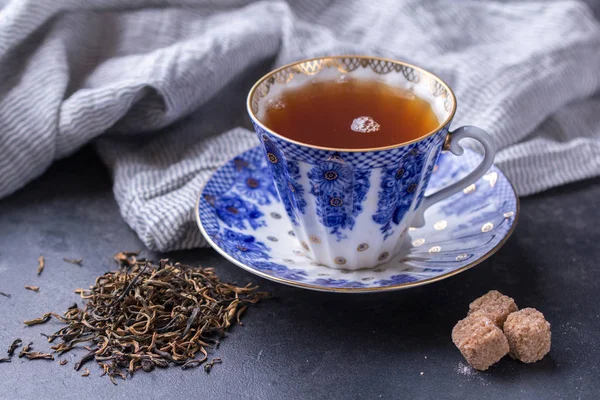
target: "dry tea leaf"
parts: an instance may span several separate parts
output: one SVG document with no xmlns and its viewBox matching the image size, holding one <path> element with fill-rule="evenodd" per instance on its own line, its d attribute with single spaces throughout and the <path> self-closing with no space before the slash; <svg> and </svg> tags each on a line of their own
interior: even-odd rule
<svg viewBox="0 0 600 400">
<path fill-rule="evenodd" d="M 27 359 L 31 360 L 42 359 L 54 360 L 54 356 L 53 355 L 48 353 L 32 352 L 25 352 L 24 355 Z"/>
<path fill-rule="evenodd" d="M 213 359 L 205 365 L 204 366 L 204 370 L 208 373 L 212 370 L 213 366 L 217 363 L 222 363 L 222 362 L 221 358 L 215 358 Z"/>
<path fill-rule="evenodd" d="M 28 345 L 24 346 L 18 356 L 20 358 L 25 357 L 30 360 L 43 359 L 54 360 L 54 356 L 51 354 L 47 353 L 43 353 L 32 351 L 33 342 L 30 342 Z M 11 348 L 8 349 L 11 350 L 13 346 L 11 344 Z M 14 348 L 12 351 L 14 352 Z"/>
<path fill-rule="evenodd" d="M 18 338 L 13 341 L 13 342 L 9 347 L 7 351 L 9 357 L 12 357 L 17 348 L 22 344 L 22 340 L 19 338 Z"/>
<path fill-rule="evenodd" d="M 5 358 L 0 358 L 0 363 L 6 363 L 11 362 L 11 358 L 9 357 Z"/>
<path fill-rule="evenodd" d="M 42 317 L 35 319 L 24 321 L 24 325 L 31 326 L 45 323 L 46 322 L 52 317 L 62 322 L 66 322 L 65 318 L 55 313 L 50 312 L 52 313 L 45 313 Z M 46 336 L 48 335 L 43 335 Z"/>
<path fill-rule="evenodd" d="M 45 261 L 44 256 L 40 256 L 38 259 L 37 275 L 39 276 L 43 271 L 45 266 Z"/>
<path fill-rule="evenodd" d="M 90 375 L 90 371 L 86 368 L 84 368 L 84 372 L 80 375 L 83 377 L 86 377 Z"/>
<path fill-rule="evenodd" d="M 37 286 L 26 285 L 25 288 L 25 289 L 30 290 L 36 292 L 40 291 L 39 290 L 39 287 Z"/>
<path fill-rule="evenodd" d="M 33 342 L 30 342 L 28 345 L 24 346 L 20 353 L 19 353 L 18 357 L 21 358 L 25 356 L 31 349 L 33 344 Z"/>
<path fill-rule="evenodd" d="M 0 292 L 0 296 L 1 295 L 5 297 L 10 298 L 11 296 L 12 295 L 2 292 Z"/>
<path fill-rule="evenodd" d="M 32 326 L 45 323 L 46 322 L 50 319 L 51 315 L 50 313 L 47 313 L 42 316 L 42 317 L 30 320 L 28 320 L 24 321 L 24 324 L 28 326 Z"/>
<path fill-rule="evenodd" d="M 62 360 L 58 363 L 62 366 L 66 365 L 68 362 L 68 360 L 64 359 Z"/>
<path fill-rule="evenodd" d="M 68 263 L 75 264 L 81 266 L 82 266 L 83 260 L 84 259 L 75 259 L 63 258 L 64 261 Z"/>
<path fill-rule="evenodd" d="M 82 366 L 87 362 L 92 360 L 95 356 L 95 351 L 91 351 L 83 357 L 80 361 L 75 364 L 74 369 L 77 371 L 79 371 Z"/>
<path fill-rule="evenodd" d="M 123 265 L 132 265 L 136 264 L 137 260 L 136 257 L 141 252 L 138 251 L 134 252 L 120 252 L 113 256 L 114 260 L 122 266 Z"/>
</svg>

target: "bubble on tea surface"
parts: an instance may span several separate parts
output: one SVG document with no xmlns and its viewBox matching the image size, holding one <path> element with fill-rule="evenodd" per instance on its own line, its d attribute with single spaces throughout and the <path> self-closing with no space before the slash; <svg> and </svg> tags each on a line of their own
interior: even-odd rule
<svg viewBox="0 0 600 400">
<path fill-rule="evenodd" d="M 347 75 L 341 75 L 337 80 L 336 78 L 336 83 L 342 84 L 346 84 L 346 83 L 350 82 L 351 78 Z"/>
<path fill-rule="evenodd" d="M 266 104 L 267 110 L 281 110 L 286 108 L 286 104 L 285 103 L 281 98 L 276 97 L 268 100 Z"/>
<path fill-rule="evenodd" d="M 415 95 L 412 91 L 404 89 L 399 89 L 395 90 L 394 94 L 399 97 L 408 100 L 416 100 L 416 96 Z"/>
<path fill-rule="evenodd" d="M 363 133 L 376 132 L 380 130 L 380 125 L 373 118 L 366 116 L 362 116 L 353 120 L 351 127 L 352 131 Z"/>
</svg>

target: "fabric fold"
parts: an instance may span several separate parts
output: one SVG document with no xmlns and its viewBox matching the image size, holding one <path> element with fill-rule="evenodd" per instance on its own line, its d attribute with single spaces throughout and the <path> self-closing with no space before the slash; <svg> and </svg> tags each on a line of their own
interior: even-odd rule
<svg viewBox="0 0 600 400">
<path fill-rule="evenodd" d="M 580 1 L 488 1 L 412 0 L 369 2 L 362 0 L 271 1 L 211 0 L 56 0 L 52 1 L 12 0 L 0 8 L 0 197 L 10 194 L 44 172 L 53 161 L 69 155 L 92 141 L 113 175 L 115 197 L 124 218 L 150 249 L 164 251 L 205 245 L 194 221 L 194 209 L 200 188 L 218 166 L 257 143 L 246 115 L 245 102 L 248 89 L 261 75 L 282 64 L 313 56 L 360 53 L 405 60 L 431 70 L 449 83 L 457 95 L 458 107 L 454 128 L 464 124 L 476 125 L 490 132 L 499 148 L 496 163 L 504 170 L 522 196 L 600 174 L 600 104 L 595 96 L 600 88 L 600 25 L 589 8 Z"/>
</svg>

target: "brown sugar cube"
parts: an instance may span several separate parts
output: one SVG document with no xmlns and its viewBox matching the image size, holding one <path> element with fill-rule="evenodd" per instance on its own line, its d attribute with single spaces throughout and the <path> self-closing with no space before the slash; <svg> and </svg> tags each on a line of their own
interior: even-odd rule
<svg viewBox="0 0 600 400">
<path fill-rule="evenodd" d="M 509 314 L 518 310 L 518 308 L 514 300 L 510 297 L 504 295 L 496 290 L 492 290 L 475 300 L 469 305 L 469 314 L 478 311 L 482 311 L 500 328 L 502 328 L 505 321 Z"/>
<path fill-rule="evenodd" d="M 550 324 L 547 322 L 542 313 L 533 308 L 526 308 L 509 315 L 504 324 L 504 331 L 509 343 L 511 357 L 515 358 L 525 363 L 531 363 L 540 360 L 550 351 L 551 345 L 551 333 Z"/>
<path fill-rule="evenodd" d="M 470 365 L 477 370 L 485 370 L 505 356 L 509 351 L 509 344 L 502 330 L 496 326 L 492 320 L 482 312 L 473 312 L 464 319 L 459 321 L 452 330 L 452 340 Z"/>
</svg>

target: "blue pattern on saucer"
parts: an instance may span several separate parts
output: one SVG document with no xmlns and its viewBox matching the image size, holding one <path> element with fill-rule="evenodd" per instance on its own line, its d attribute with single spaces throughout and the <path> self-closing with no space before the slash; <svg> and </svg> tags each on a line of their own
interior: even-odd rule
<svg viewBox="0 0 600 400">
<path fill-rule="evenodd" d="M 206 184 L 200 196 L 197 218 L 203 233 L 213 247 L 241 267 L 266 278 L 291 285 L 318 290 L 357 292 L 379 290 L 392 290 L 416 285 L 434 279 L 450 275 L 464 267 L 474 265 L 499 246 L 511 232 L 516 218 L 518 202 L 511 184 L 498 168 L 492 167 L 485 176 L 461 192 L 432 206 L 425 214 L 426 226 L 416 229 L 409 229 L 411 248 L 402 256 L 397 256 L 373 269 L 357 270 L 332 269 L 315 263 L 310 259 L 293 234 L 292 224 L 286 215 L 286 208 L 290 207 L 297 213 L 307 206 L 305 201 L 284 204 L 278 199 L 262 146 L 258 146 L 237 157 L 219 169 Z M 420 197 L 430 194 L 463 177 L 479 163 L 480 155 L 468 150 L 459 158 L 442 151 L 437 162 L 426 166 L 431 178 L 427 191 L 413 192 Z M 344 194 L 344 182 L 351 177 L 331 159 L 309 171 L 319 177 L 319 187 L 307 195 L 319 197 L 321 184 L 327 193 L 337 192 Z M 351 224 L 352 216 L 362 199 L 354 192 L 352 202 L 337 221 L 328 222 L 335 231 Z M 395 184 L 397 176 L 406 173 L 399 168 L 387 172 L 382 178 L 380 190 L 384 195 L 388 184 Z M 401 201 L 385 214 L 381 213 L 382 229 L 387 225 L 393 230 L 395 209 L 403 206 Z M 274 182 L 292 191 L 299 176 L 287 176 L 288 182 Z M 288 166 L 289 175 L 294 175 L 294 169 Z M 304 199 L 307 194 L 289 197 Z M 278 161 L 287 162 L 281 157 Z"/>
</svg>

